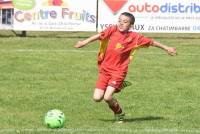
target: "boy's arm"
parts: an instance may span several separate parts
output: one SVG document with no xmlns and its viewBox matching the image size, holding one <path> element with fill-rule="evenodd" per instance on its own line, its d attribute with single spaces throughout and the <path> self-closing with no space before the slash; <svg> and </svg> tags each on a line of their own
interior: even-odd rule
<svg viewBox="0 0 200 134">
<path fill-rule="evenodd" d="M 151 45 L 162 49 L 166 51 L 169 55 L 174 56 L 172 55 L 176 55 L 176 48 L 170 47 L 162 44 L 156 41 L 153 41 Z"/>
<path fill-rule="evenodd" d="M 74 47 L 77 48 L 79 48 L 83 47 L 91 42 L 96 41 L 98 38 L 99 40 L 100 34 L 95 34 L 97 35 L 94 35 L 82 41 L 78 41 Z"/>
</svg>

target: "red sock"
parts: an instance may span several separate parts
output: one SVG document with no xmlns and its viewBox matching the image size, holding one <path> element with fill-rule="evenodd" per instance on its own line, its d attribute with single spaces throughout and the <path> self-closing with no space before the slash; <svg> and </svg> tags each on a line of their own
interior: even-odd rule
<svg viewBox="0 0 200 134">
<path fill-rule="evenodd" d="M 115 114 L 121 114 L 122 112 L 122 110 L 119 104 L 115 99 L 114 101 L 111 106 L 110 104 L 109 107 L 114 113 Z"/>
</svg>

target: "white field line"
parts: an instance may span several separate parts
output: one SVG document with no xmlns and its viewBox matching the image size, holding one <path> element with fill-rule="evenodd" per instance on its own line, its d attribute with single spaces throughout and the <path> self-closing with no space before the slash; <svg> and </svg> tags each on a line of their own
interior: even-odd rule
<svg viewBox="0 0 200 134">
<path fill-rule="evenodd" d="M 0 52 L 27 52 L 42 53 L 46 53 L 51 52 L 49 53 L 54 52 L 52 53 L 57 52 L 61 52 L 65 53 L 70 52 L 75 52 L 80 53 L 78 52 L 87 53 L 97 53 L 97 51 L 94 51 L 90 50 L 92 51 L 88 50 L 44 50 L 30 49 L 15 49 L 11 50 L 7 49 L 0 49 Z"/>
<path fill-rule="evenodd" d="M 58 50 L 60 49 L 54 50 L 46 50 L 42 49 L 44 50 L 32 49 L 11 49 L 13 50 L 7 49 L 0 49 L 0 52 L 5 53 L 5 52 L 7 53 L 22 52 L 38 53 L 57 53 L 55 52 L 64 53 L 68 53 L 72 52 L 79 53 L 96 53 L 99 51 L 87 50 L 72 50 L 74 49 L 68 50 Z M 197 53 L 192 54 L 188 53 L 182 53 L 179 55 L 190 56 L 200 56 L 200 53 L 197 54 Z M 166 55 L 166 53 L 162 52 L 164 53 L 142 53 L 145 55 Z"/>
<path fill-rule="evenodd" d="M 85 132 L 108 132 L 131 133 L 139 133 L 143 132 L 148 133 L 187 133 L 185 134 L 192 133 L 200 133 L 200 128 L 198 129 L 186 129 L 168 128 L 152 129 L 154 128 L 147 129 L 149 128 L 143 129 L 130 129 L 110 128 L 112 129 L 106 128 L 67 128 L 57 129 L 39 128 L 16 129 L 12 128 L 14 129 L 0 129 L 0 133 L 13 132 L 19 133 L 22 132 L 66 132 L 70 133 Z"/>
</svg>

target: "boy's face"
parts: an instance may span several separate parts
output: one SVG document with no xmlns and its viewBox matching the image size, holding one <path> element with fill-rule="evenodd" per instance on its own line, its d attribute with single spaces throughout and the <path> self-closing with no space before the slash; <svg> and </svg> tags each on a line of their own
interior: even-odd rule
<svg viewBox="0 0 200 134">
<path fill-rule="evenodd" d="M 118 20 L 118 24 L 117 24 L 119 31 L 124 32 L 128 31 L 131 27 L 132 26 L 130 22 L 130 18 L 124 15 L 120 15 Z"/>
</svg>

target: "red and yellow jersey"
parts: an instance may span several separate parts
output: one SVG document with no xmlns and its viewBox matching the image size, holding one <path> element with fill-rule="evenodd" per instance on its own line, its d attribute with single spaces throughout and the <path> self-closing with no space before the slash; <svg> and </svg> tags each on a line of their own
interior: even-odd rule
<svg viewBox="0 0 200 134">
<path fill-rule="evenodd" d="M 109 27 L 100 33 L 100 47 L 98 57 L 98 63 L 100 67 L 105 69 L 109 71 L 121 71 L 126 72 L 128 68 L 128 65 L 130 61 L 133 57 L 132 57 L 134 53 L 136 50 L 137 49 L 141 47 L 147 47 L 152 44 L 152 40 L 141 35 L 135 32 L 129 31 L 130 32 L 123 33 L 118 30 L 117 26 L 113 26 Z"/>
</svg>

